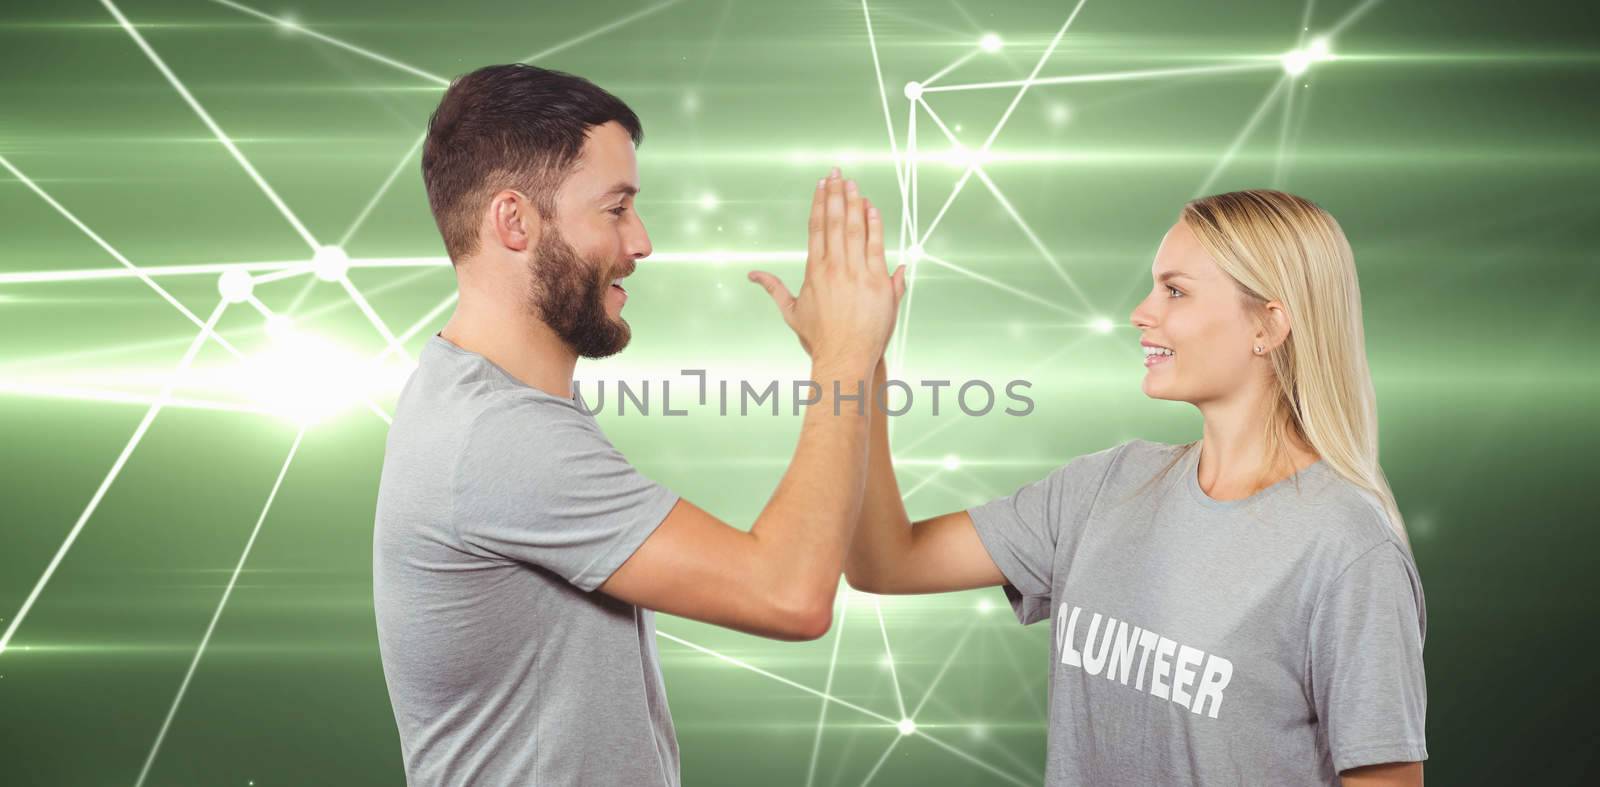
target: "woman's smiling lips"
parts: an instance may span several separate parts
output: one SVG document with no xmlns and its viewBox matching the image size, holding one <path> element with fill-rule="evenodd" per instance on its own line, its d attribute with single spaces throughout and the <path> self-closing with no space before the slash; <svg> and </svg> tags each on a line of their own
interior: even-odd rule
<svg viewBox="0 0 1600 787">
<path fill-rule="evenodd" d="M 1150 342 L 1142 341 L 1141 346 L 1145 354 L 1144 363 L 1147 369 L 1168 362 L 1174 357 L 1173 352 L 1170 348 Z"/>
</svg>

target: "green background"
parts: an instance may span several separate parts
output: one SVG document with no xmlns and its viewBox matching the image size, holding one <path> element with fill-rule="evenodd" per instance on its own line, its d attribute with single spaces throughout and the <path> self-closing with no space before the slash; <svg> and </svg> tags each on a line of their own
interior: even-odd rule
<svg viewBox="0 0 1600 787">
<path fill-rule="evenodd" d="M 1148 290 L 1151 254 L 1182 203 L 1198 191 L 1276 185 L 1317 200 L 1339 218 L 1355 247 L 1380 413 L 1383 464 L 1407 518 L 1428 601 L 1428 780 L 1437 783 L 1573 783 L 1593 768 L 1593 522 L 1596 368 L 1596 37 L 1578 3 L 1089 1 L 1038 76 L 1256 63 L 1256 70 L 1031 87 L 998 137 L 985 170 L 1066 275 L 1059 275 L 988 188 L 970 181 L 926 244 L 928 252 L 982 278 L 923 262 L 904 324 L 906 379 L 1032 379 L 1036 411 L 1024 418 L 916 412 L 896 422 L 895 442 L 913 516 L 938 514 L 1004 494 L 1076 456 L 1137 437 L 1176 443 L 1199 436 L 1193 407 L 1145 398 L 1131 309 Z M 803 354 L 743 271 L 766 266 L 799 283 L 793 254 L 758 266 L 732 254 L 801 250 L 811 183 L 838 162 L 900 223 L 895 171 L 862 6 L 848 2 L 323 3 L 274 1 L 257 9 L 440 78 L 562 47 L 535 62 L 585 75 L 629 101 L 645 122 L 639 206 L 658 252 L 630 283 L 633 343 L 621 357 L 579 365 L 580 380 L 661 378 L 692 367 L 732 381 L 803 375 Z M 126 784 L 137 780 L 298 432 L 240 381 L 238 360 L 209 341 L 94 510 L 0 658 L 0 783 Z M 660 641 L 687 784 L 1037 784 L 1043 765 L 1048 626 L 1019 627 L 993 591 L 932 597 L 844 596 L 834 631 L 817 642 L 783 645 L 663 616 L 661 631 L 727 657 Z M 398 741 L 378 661 L 370 595 L 370 537 L 386 424 L 358 405 L 307 428 L 144 783 L 215 785 L 402 784 Z M 319 243 L 346 241 L 353 284 L 412 353 L 445 317 L 425 318 L 454 287 L 447 266 L 362 266 L 360 259 L 442 256 L 413 157 L 379 195 L 441 95 L 436 81 L 223 4 L 201 0 L 126 0 L 119 8 Z M 0 10 L 0 154 L 136 266 L 307 261 L 311 248 L 100 3 L 7 1 Z M 0 170 L 0 625 L 11 625 L 196 333 L 195 326 L 138 278 L 38 278 L 19 274 L 123 268 L 21 180 Z M 945 85 L 1025 78 L 1071 11 L 1072 3 L 894 2 L 870 8 L 897 144 L 906 144 L 905 84 L 971 55 L 986 31 L 1004 40 L 938 80 Z M 685 418 L 600 415 L 609 436 L 644 472 L 733 523 L 751 522 L 784 469 L 799 420 L 693 411 Z M 362 359 L 382 352 L 385 340 L 339 286 L 302 273 L 255 286 L 261 304 Z M 928 103 L 968 147 L 979 147 L 1017 92 L 1009 88 L 927 93 Z M 1335 54 L 1261 103 L 1285 73 L 1271 59 L 1341 22 Z M 166 271 L 154 279 L 202 320 L 218 305 L 217 275 Z M 247 356 L 269 348 L 261 311 L 235 303 L 217 328 Z M 919 166 L 921 226 L 947 197 L 961 170 L 930 158 Z M 918 150 L 934 157 L 950 149 L 923 113 Z M 903 700 L 925 735 L 902 738 L 890 724 Z M 806 693 L 831 684 L 831 693 L 870 714 Z"/>
</svg>

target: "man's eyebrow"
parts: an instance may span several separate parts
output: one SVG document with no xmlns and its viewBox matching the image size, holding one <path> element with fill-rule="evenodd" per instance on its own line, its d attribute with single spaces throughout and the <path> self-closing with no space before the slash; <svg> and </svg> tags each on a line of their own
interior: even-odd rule
<svg viewBox="0 0 1600 787">
<path fill-rule="evenodd" d="M 603 199 L 614 195 L 629 196 L 633 196 L 637 195 L 639 191 L 638 187 L 625 182 L 619 182 L 601 195 Z"/>
</svg>

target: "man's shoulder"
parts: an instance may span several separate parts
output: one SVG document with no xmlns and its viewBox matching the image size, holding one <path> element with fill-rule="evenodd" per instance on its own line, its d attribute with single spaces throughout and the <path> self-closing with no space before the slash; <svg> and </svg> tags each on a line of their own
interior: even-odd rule
<svg viewBox="0 0 1600 787">
<path fill-rule="evenodd" d="M 502 388 L 481 393 L 472 407 L 472 414 L 467 424 L 464 437 L 468 444 L 503 444 L 507 441 L 529 441 L 536 445 L 552 447 L 564 438 L 580 435 L 591 436 L 600 433 L 594 417 L 573 403 L 535 389 Z"/>
</svg>

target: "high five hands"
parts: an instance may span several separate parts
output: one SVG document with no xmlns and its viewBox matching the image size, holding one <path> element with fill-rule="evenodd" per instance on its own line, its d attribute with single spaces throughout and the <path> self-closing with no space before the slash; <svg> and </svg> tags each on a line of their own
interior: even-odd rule
<svg viewBox="0 0 1600 787">
<path fill-rule="evenodd" d="M 853 180 L 844 180 L 836 166 L 828 177 L 818 182 L 810 212 L 808 251 L 803 279 L 798 296 L 792 294 L 775 274 L 753 270 L 748 278 L 764 287 L 775 302 L 786 324 L 795 332 L 806 352 L 816 361 L 848 363 L 863 360 L 871 364 L 881 357 L 893 330 L 899 302 L 905 289 L 903 264 L 890 275 L 886 268 L 881 212 L 862 194 Z"/>
</svg>

